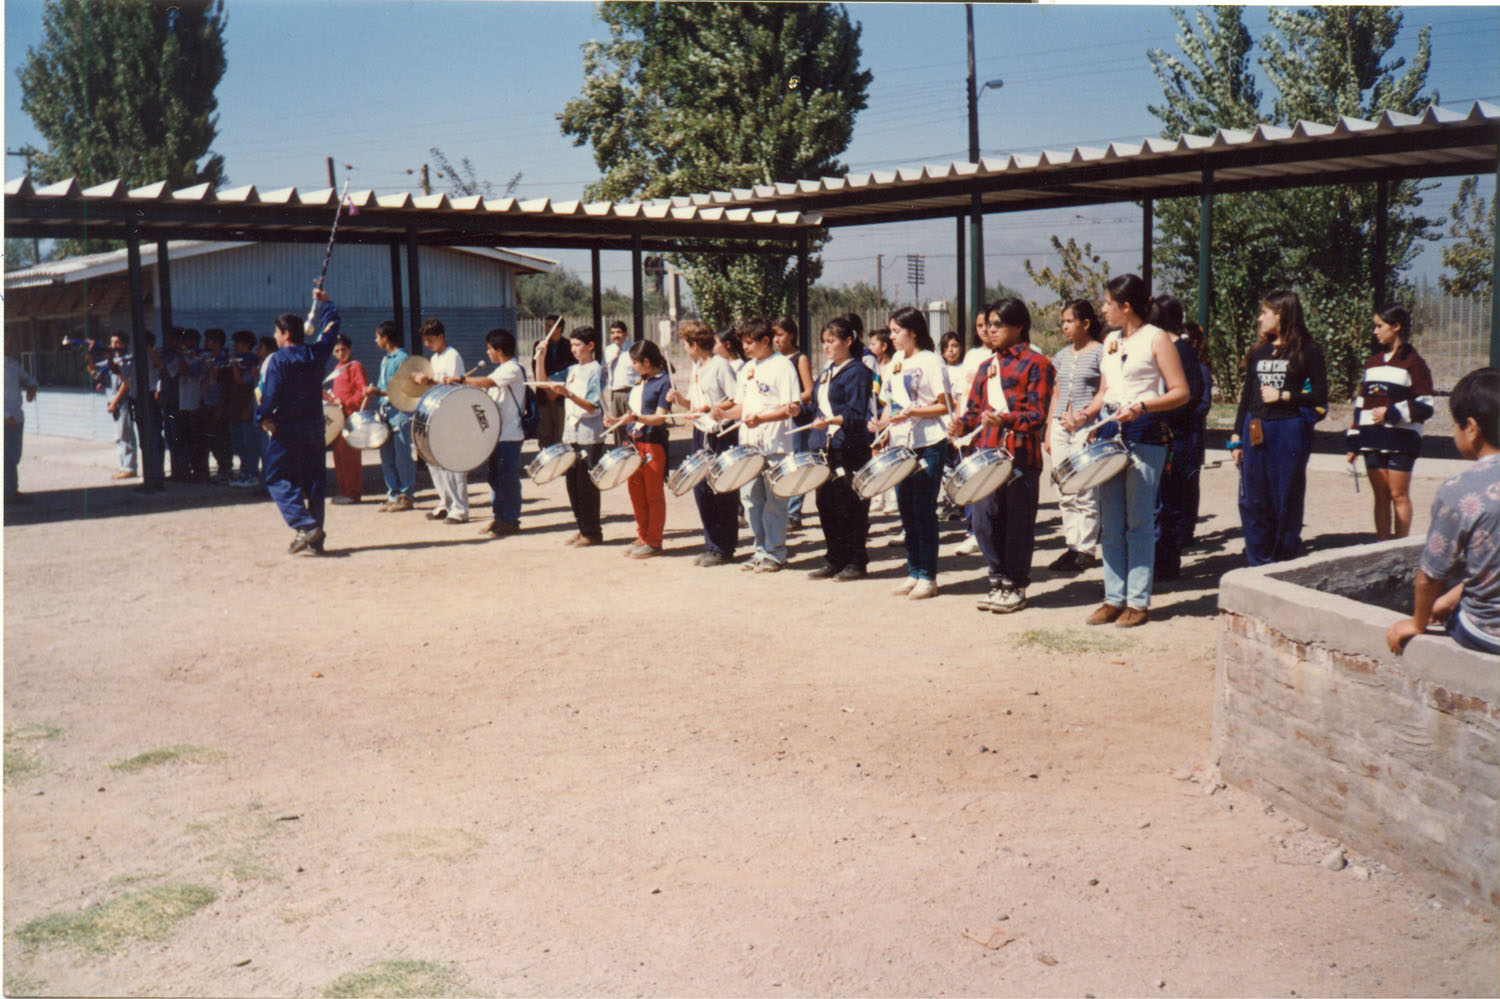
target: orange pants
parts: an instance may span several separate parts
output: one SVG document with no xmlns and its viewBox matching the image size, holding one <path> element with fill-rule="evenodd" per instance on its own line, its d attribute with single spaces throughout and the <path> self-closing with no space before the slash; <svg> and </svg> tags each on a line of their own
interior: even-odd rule
<svg viewBox="0 0 1500 999">
<path fill-rule="evenodd" d="M 338 493 L 352 499 L 360 499 L 362 491 L 362 454 L 360 450 L 353 447 L 341 435 L 336 437 L 333 446 L 334 462 Z"/>
<path fill-rule="evenodd" d="M 666 450 L 663 445 L 634 442 L 634 446 L 643 459 L 641 466 L 627 481 L 639 542 L 658 549 L 662 546 L 666 509 L 664 482 L 666 475 Z"/>
</svg>

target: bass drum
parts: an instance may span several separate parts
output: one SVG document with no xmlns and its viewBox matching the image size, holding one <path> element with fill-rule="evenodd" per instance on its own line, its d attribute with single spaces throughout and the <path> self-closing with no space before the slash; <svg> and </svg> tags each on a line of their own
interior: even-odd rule
<svg viewBox="0 0 1500 999">
<path fill-rule="evenodd" d="M 705 449 L 690 454 L 667 478 L 666 484 L 674 496 L 682 496 L 692 490 L 708 476 L 716 456 L 713 452 Z"/>
<path fill-rule="evenodd" d="M 915 470 L 918 460 L 916 453 L 905 446 L 894 446 L 873 457 L 853 477 L 853 488 L 857 495 L 864 499 L 871 499 L 894 487 Z"/>
<path fill-rule="evenodd" d="M 1094 441 L 1053 468 L 1052 477 L 1059 491 L 1070 496 L 1094 488 L 1123 472 L 1131 459 L 1125 443 L 1117 438 Z"/>
<path fill-rule="evenodd" d="M 943 483 L 944 493 L 953 504 L 960 506 L 967 506 L 975 503 L 999 489 L 1011 478 L 1013 471 L 1013 456 L 1003 448 L 981 450 L 967 456 L 955 467 Z"/>
<path fill-rule="evenodd" d="M 455 472 L 467 472 L 485 463 L 494 449 L 500 430 L 499 408 L 486 392 L 470 386 L 454 384 L 438 386 L 427 391 L 417 405 L 413 423 L 413 443 L 419 455 L 431 465 Z"/>
<path fill-rule="evenodd" d="M 642 456 L 634 446 L 624 445 L 612 449 L 603 455 L 589 474 L 594 485 L 602 491 L 612 489 L 625 482 L 642 465 Z"/>
<path fill-rule="evenodd" d="M 325 446 L 331 447 L 344 428 L 345 420 L 342 406 L 334 403 L 323 403 L 323 413 L 325 425 Z"/>
<path fill-rule="evenodd" d="M 805 494 L 818 488 L 830 477 L 831 471 L 823 454 L 819 452 L 799 452 L 787 455 L 772 465 L 766 474 L 767 482 L 772 493 L 779 497 L 788 498 Z"/>
<path fill-rule="evenodd" d="M 360 410 L 348 415 L 343 430 L 344 439 L 353 447 L 362 450 L 378 449 L 385 444 L 390 435 L 390 428 L 388 423 L 378 415 L 370 411 Z"/>
<path fill-rule="evenodd" d="M 749 482 L 762 471 L 766 463 L 766 456 L 758 449 L 748 445 L 737 445 L 721 453 L 714 462 L 708 474 L 708 482 L 714 491 L 720 493 L 734 492 Z"/>
<path fill-rule="evenodd" d="M 556 443 L 542 450 L 527 466 L 527 475 L 535 485 L 544 485 L 562 475 L 577 462 L 578 454 L 570 444 Z"/>
</svg>

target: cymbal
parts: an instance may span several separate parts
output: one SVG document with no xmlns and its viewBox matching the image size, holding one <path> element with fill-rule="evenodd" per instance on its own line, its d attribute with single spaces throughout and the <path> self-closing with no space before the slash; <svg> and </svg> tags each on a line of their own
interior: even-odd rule
<svg viewBox="0 0 1500 999">
<path fill-rule="evenodd" d="M 413 355 L 403 360 L 387 384 L 386 393 L 393 406 L 404 412 L 411 412 L 415 411 L 422 395 L 431 387 L 418 384 L 414 377 L 420 374 L 432 377 L 433 371 L 430 361 L 424 357 Z"/>
</svg>

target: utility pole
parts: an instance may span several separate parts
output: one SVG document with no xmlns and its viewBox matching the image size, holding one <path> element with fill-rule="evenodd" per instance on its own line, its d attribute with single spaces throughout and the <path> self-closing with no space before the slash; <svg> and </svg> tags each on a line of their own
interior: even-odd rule
<svg viewBox="0 0 1500 999">
<path fill-rule="evenodd" d="M 420 172 L 420 185 L 424 195 L 431 195 L 431 187 L 429 175 L 429 165 L 423 162 Z"/>
<path fill-rule="evenodd" d="M 878 313 L 883 307 L 884 300 L 883 289 L 883 254 L 877 254 L 877 300 L 875 304 L 875 311 Z"/>
<path fill-rule="evenodd" d="M 328 178 L 329 186 L 336 191 L 337 187 L 334 160 L 333 156 L 327 156 L 325 160 Z"/>
<path fill-rule="evenodd" d="M 985 289 L 984 274 L 983 220 L 981 195 L 976 191 L 971 194 L 970 215 L 970 315 L 978 315 Z M 972 3 L 966 3 L 967 51 L 967 86 L 969 137 L 969 161 L 976 164 L 980 162 L 980 152 L 978 122 L 978 92 L 976 86 L 976 75 Z"/>
</svg>

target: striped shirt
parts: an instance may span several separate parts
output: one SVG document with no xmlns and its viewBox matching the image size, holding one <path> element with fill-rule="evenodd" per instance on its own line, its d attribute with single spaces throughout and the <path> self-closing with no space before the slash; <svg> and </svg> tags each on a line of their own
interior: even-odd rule
<svg viewBox="0 0 1500 999">
<path fill-rule="evenodd" d="M 1101 344 L 1094 343 L 1081 352 L 1076 352 L 1071 345 L 1066 345 L 1054 355 L 1053 362 L 1056 372 L 1055 398 L 1059 414 L 1084 409 L 1093 399 L 1098 390 L 1101 378 L 1100 367 L 1102 353 Z"/>
<path fill-rule="evenodd" d="M 1424 421 L 1434 414 L 1432 377 L 1426 363 L 1410 344 L 1401 344 L 1388 359 L 1384 351 L 1376 353 L 1367 360 L 1362 381 L 1356 398 L 1353 424 L 1347 432 L 1347 450 L 1351 452 L 1369 451 L 1386 453 L 1395 452 L 1414 457 L 1420 454 Z M 1372 410 L 1386 407 L 1383 423 L 1372 422 Z"/>
</svg>

